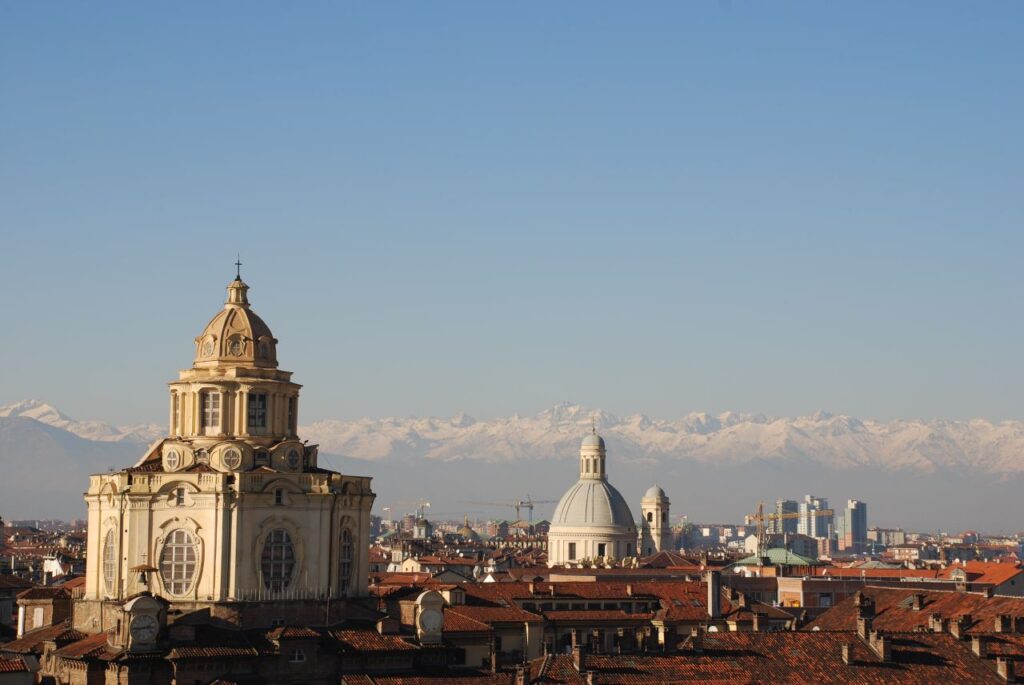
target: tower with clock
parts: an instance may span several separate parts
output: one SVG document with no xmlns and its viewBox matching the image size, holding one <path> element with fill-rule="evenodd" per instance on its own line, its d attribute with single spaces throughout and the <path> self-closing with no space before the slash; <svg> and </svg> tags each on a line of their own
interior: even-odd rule
<svg viewBox="0 0 1024 685">
<path fill-rule="evenodd" d="M 88 506 L 87 585 L 75 611 L 75 625 L 88 633 L 124 625 L 126 644 L 144 645 L 153 638 L 155 613 L 141 609 L 150 602 L 132 598 L 145 591 L 164 598 L 181 612 L 204 611 L 248 627 L 300 619 L 317 610 L 302 604 L 328 601 L 333 611 L 343 610 L 346 598 L 367 593 L 370 511 L 374 498 L 369 479 L 320 468 L 317 447 L 300 438 L 298 426 L 300 387 L 278 364 L 278 340 L 249 304 L 247 285 L 238 274 L 228 285 L 226 302 L 194 340 L 194 362 L 169 384 L 168 435 L 151 446 L 133 466 L 91 477 L 85 498 Z M 142 612 L 125 620 L 129 605 Z"/>
</svg>

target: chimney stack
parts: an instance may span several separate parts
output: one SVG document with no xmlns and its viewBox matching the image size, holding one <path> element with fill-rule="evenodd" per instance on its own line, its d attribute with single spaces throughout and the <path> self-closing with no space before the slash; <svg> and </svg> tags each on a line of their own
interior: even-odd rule
<svg viewBox="0 0 1024 685">
<path fill-rule="evenodd" d="M 699 627 L 695 627 L 691 628 L 690 641 L 692 650 L 696 653 L 703 653 L 703 631 Z"/>
<path fill-rule="evenodd" d="M 996 657 L 996 666 L 997 674 L 1005 681 L 1009 683 L 1016 682 L 1014 663 L 1014 661 L 1006 657 Z"/>
<path fill-rule="evenodd" d="M 575 644 L 572 649 L 573 665 L 576 671 L 581 674 L 585 674 L 587 672 L 586 665 L 586 656 L 582 645 L 578 644 Z"/>
<path fill-rule="evenodd" d="M 852 645 L 849 643 L 843 643 L 841 647 L 841 654 L 844 664 L 850 665 L 851 659 Z"/>
<path fill-rule="evenodd" d="M 708 594 L 707 601 L 707 609 L 709 618 L 713 620 L 717 620 L 721 618 L 721 575 L 720 571 L 714 570 L 706 572 L 705 576 Z"/>
<path fill-rule="evenodd" d="M 920 611 L 923 609 L 925 602 L 925 595 L 922 593 L 915 593 L 912 597 L 911 607 L 913 611 Z"/>
<path fill-rule="evenodd" d="M 760 612 L 754 612 L 753 617 L 752 626 L 753 632 L 764 632 L 768 627 L 767 615 Z"/>
<path fill-rule="evenodd" d="M 971 614 L 963 614 L 950 624 L 950 634 L 958 640 L 967 639 L 967 631 L 973 622 Z"/>
<path fill-rule="evenodd" d="M 1012 620 L 1010 615 L 1006 614 L 1000 614 L 995 617 L 994 626 L 994 632 L 999 633 L 1007 633 L 1012 632 Z"/>
<path fill-rule="evenodd" d="M 864 640 L 869 640 L 872 629 L 873 619 L 866 617 L 858 617 L 857 622 L 857 633 L 860 638 Z"/>
<path fill-rule="evenodd" d="M 971 638 L 971 648 L 973 653 L 980 658 L 984 659 L 987 655 L 987 644 L 984 639 L 984 636 L 978 635 L 973 635 Z"/>
</svg>

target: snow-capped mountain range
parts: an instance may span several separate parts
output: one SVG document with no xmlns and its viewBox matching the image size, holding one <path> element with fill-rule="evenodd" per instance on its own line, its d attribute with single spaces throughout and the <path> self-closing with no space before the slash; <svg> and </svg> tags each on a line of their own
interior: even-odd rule
<svg viewBox="0 0 1024 685">
<path fill-rule="evenodd" d="M 358 460 L 387 462 L 417 458 L 443 462 L 467 460 L 490 462 L 550 459 L 575 459 L 580 438 L 596 424 L 616 461 L 653 464 L 688 460 L 707 465 L 740 465 L 749 462 L 807 463 L 840 470 L 866 468 L 928 472 L 967 470 L 995 475 L 1024 472 L 1024 422 L 921 420 L 875 421 L 821 412 L 789 419 L 729 412 L 717 415 L 696 412 L 677 419 L 656 419 L 640 414 L 622 417 L 570 403 L 563 403 L 533 415 L 477 420 L 463 413 L 450 418 L 372 418 L 318 421 L 300 428 L 300 435 L 319 445 L 322 452 Z M 88 441 L 148 444 L 165 434 L 165 427 L 154 424 L 115 426 L 95 421 L 76 421 L 43 401 L 27 400 L 0 407 L 0 417 L 25 417 L 69 432 Z"/>
<path fill-rule="evenodd" d="M 478 421 L 462 413 L 451 418 L 387 418 L 316 422 L 303 428 L 302 435 L 319 444 L 323 452 L 364 460 L 386 460 L 416 456 L 437 461 L 475 460 L 505 462 L 525 459 L 576 458 L 579 439 L 595 424 L 608 443 L 609 452 L 618 460 L 653 464 L 687 460 L 713 466 L 767 461 L 814 464 L 835 469 L 872 468 L 932 472 L 963 469 L 992 474 L 1024 473 L 1024 422 L 917 420 L 872 421 L 824 412 L 793 418 L 780 418 L 727 412 L 717 416 L 695 412 L 678 419 L 662 420 L 639 414 L 621 417 L 566 402 L 532 416 L 520 416 Z"/>
<path fill-rule="evenodd" d="M 24 400 L 0 407 L 0 417 L 18 417 L 29 418 L 50 426 L 62 429 L 86 440 L 102 442 L 133 442 L 148 444 L 165 434 L 165 428 L 155 424 L 144 424 L 124 426 L 114 426 L 96 421 L 77 421 L 67 416 L 50 404 L 37 400 Z"/>
</svg>

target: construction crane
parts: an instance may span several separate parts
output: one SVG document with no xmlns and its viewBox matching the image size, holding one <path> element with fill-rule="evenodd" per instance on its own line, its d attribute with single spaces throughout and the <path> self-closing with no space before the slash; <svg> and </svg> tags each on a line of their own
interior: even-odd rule
<svg viewBox="0 0 1024 685">
<path fill-rule="evenodd" d="M 534 505 L 541 504 L 554 504 L 558 501 L 550 500 L 535 500 L 528 494 L 525 499 L 521 499 L 514 502 L 490 502 L 468 501 L 463 503 L 468 504 L 492 507 L 508 507 L 514 509 L 517 521 L 522 520 L 521 515 L 521 510 L 525 508 L 528 512 L 528 521 L 532 524 Z"/>
<path fill-rule="evenodd" d="M 767 552 L 767 546 L 765 526 L 765 521 L 796 519 L 804 517 L 832 516 L 835 512 L 830 509 L 816 509 L 803 513 L 792 512 L 788 513 L 764 513 L 764 501 L 758 503 L 757 513 L 745 516 L 745 524 L 749 525 L 756 522 L 757 526 L 757 548 L 758 564 L 762 564 Z"/>
</svg>

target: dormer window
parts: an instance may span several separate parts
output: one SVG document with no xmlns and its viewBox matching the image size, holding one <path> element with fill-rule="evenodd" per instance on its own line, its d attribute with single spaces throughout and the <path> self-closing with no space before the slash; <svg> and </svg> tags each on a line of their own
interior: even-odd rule
<svg viewBox="0 0 1024 685">
<path fill-rule="evenodd" d="M 175 490 L 174 499 L 174 506 L 184 506 L 185 502 L 185 490 L 183 487 L 179 487 Z"/>
</svg>

